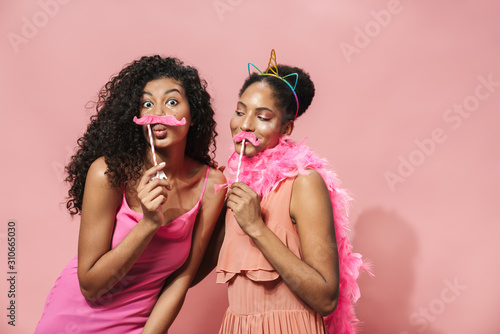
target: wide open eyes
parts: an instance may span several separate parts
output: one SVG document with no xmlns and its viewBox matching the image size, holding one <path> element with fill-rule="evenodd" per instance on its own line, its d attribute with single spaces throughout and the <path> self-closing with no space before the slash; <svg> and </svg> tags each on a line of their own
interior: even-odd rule
<svg viewBox="0 0 500 334">
<path fill-rule="evenodd" d="M 168 106 L 176 106 L 178 103 L 178 101 L 174 99 L 169 99 L 166 104 Z"/>
<path fill-rule="evenodd" d="M 149 101 L 146 101 L 141 105 L 145 108 L 149 109 L 153 107 L 154 105 L 153 103 Z"/>
</svg>

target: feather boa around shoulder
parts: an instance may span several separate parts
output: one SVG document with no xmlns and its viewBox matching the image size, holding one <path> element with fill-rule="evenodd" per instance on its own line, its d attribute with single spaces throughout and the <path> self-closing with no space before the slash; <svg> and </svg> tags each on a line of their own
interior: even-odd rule
<svg viewBox="0 0 500 334">
<path fill-rule="evenodd" d="M 355 334 L 358 321 L 354 313 L 353 305 L 360 296 L 360 290 L 356 281 L 362 269 L 369 271 L 367 264 L 362 260 L 362 256 L 357 253 L 352 253 L 352 246 L 349 240 L 349 223 L 348 218 L 350 196 L 341 186 L 340 181 L 334 172 L 326 169 L 328 164 L 326 160 L 318 158 L 310 147 L 304 144 L 304 140 L 297 144 L 289 136 L 283 136 L 278 145 L 251 157 L 243 156 L 240 171 L 239 180 L 245 183 L 264 198 L 284 180 L 290 177 L 294 177 L 299 174 L 308 174 L 307 168 L 315 169 L 321 175 L 327 186 L 332 203 L 339 258 L 339 292 L 338 305 L 334 313 L 324 318 L 328 334 Z M 228 160 L 228 170 L 236 176 L 239 156 L 235 151 Z M 228 178 L 228 184 L 234 183 L 234 179 Z"/>
</svg>

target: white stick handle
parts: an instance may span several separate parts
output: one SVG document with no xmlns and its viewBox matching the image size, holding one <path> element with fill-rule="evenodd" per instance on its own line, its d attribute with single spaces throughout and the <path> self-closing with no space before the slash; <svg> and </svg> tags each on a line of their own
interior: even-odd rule
<svg viewBox="0 0 500 334">
<path fill-rule="evenodd" d="M 151 149 L 153 158 L 153 161 L 155 166 L 157 165 L 157 161 L 155 151 L 154 144 L 151 127 L 150 124 L 147 124 L 148 132 L 150 140 Z M 158 178 L 167 178 L 163 171 L 160 171 L 156 173 L 156 175 L 151 179 Z"/>
<path fill-rule="evenodd" d="M 241 143 L 240 155 L 239 158 L 238 165 L 237 169 L 236 182 L 239 182 L 239 177 L 241 165 L 242 159 L 243 154 L 244 156 L 245 143 L 246 139 L 243 139 Z"/>
</svg>

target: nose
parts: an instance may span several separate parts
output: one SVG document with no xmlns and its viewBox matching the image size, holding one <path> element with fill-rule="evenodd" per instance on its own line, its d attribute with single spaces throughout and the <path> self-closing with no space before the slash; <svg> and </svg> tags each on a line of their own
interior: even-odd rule
<svg viewBox="0 0 500 334">
<path fill-rule="evenodd" d="M 151 114 L 157 116 L 163 116 L 167 115 L 167 108 L 165 107 L 160 104 L 155 104 L 151 111 Z"/>
<path fill-rule="evenodd" d="M 251 115 L 251 113 L 247 113 L 242 120 L 241 124 L 240 125 L 240 129 L 243 131 L 248 131 L 252 132 L 255 130 L 254 127 L 254 123 L 253 118 Z"/>
</svg>

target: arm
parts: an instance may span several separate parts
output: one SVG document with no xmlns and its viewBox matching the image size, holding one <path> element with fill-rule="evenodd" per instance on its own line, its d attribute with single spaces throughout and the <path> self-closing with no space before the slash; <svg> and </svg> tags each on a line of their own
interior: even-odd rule
<svg viewBox="0 0 500 334">
<path fill-rule="evenodd" d="M 298 175 L 293 184 L 290 208 L 290 216 L 297 226 L 299 235 L 303 259 L 299 258 L 288 249 L 283 243 L 264 223 L 261 216 L 259 198 L 253 190 L 243 183 L 234 183 L 228 195 L 228 207 L 232 209 L 240 226 L 252 239 L 289 288 L 300 298 L 322 316 L 326 316 L 335 310 L 338 300 L 338 255 L 336 242 L 332 207 L 327 187 L 318 172 L 311 169 L 309 175 Z"/>
<path fill-rule="evenodd" d="M 215 227 L 205 253 L 204 257 L 192 282 L 190 287 L 193 287 L 202 281 L 205 277 L 209 275 L 216 266 L 218 261 L 220 250 L 222 246 L 225 234 L 225 223 L 227 208 L 227 202 L 224 202 L 224 205 L 221 211 Z M 213 166 L 222 172 L 225 170 L 226 166 Z M 227 188 L 225 187 L 219 190 Z"/>
<path fill-rule="evenodd" d="M 220 191 L 216 194 L 214 190 L 214 184 L 226 183 L 223 175 L 220 171 L 211 169 L 209 175 L 207 186 L 202 202 L 200 210 L 197 216 L 194 228 L 190 253 L 185 263 L 174 274 L 173 279 L 168 280 L 147 321 L 142 333 L 165 333 L 171 325 L 181 308 L 188 290 L 201 262 L 224 203 L 225 191 Z"/>
<path fill-rule="evenodd" d="M 209 275 L 215 267 L 216 267 L 220 250 L 224 239 L 225 231 L 225 220 L 227 209 L 226 202 L 221 211 L 215 227 L 210 240 L 207 246 L 207 249 L 196 274 L 190 286 L 193 287 L 202 281 L 205 277 Z"/>
<path fill-rule="evenodd" d="M 114 249 L 110 249 L 117 210 L 122 201 L 123 189 L 111 186 L 106 173 L 107 166 L 103 158 L 99 158 L 91 166 L 87 175 L 83 200 L 78 249 L 78 276 L 82 294 L 87 298 L 93 300 L 100 298 L 114 286 L 129 270 L 148 244 L 156 231 L 164 223 L 160 208 L 167 195 L 168 183 L 164 180 L 156 180 L 149 182 L 150 177 L 164 166 L 155 166 L 145 173 L 139 184 L 138 191 L 143 207 L 144 216 L 131 231 Z"/>
</svg>

